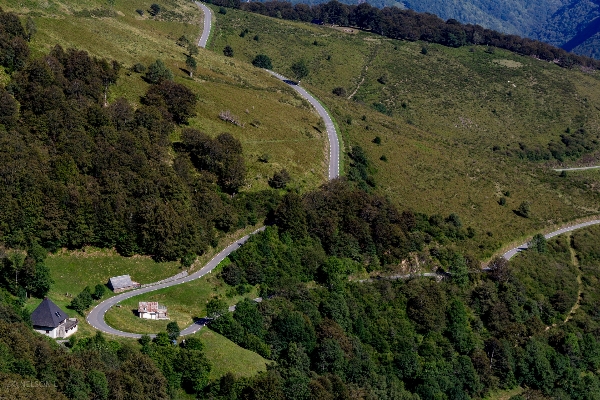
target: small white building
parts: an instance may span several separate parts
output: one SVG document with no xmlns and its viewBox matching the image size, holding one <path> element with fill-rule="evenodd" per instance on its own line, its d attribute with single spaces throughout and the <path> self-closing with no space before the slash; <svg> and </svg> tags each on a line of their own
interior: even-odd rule
<svg viewBox="0 0 600 400">
<path fill-rule="evenodd" d="M 108 287 L 115 293 L 117 293 L 136 288 L 140 287 L 139 283 L 132 281 L 130 275 L 120 275 L 122 276 L 111 277 L 108 282 Z"/>
<path fill-rule="evenodd" d="M 54 303 L 46 297 L 31 314 L 31 320 L 34 330 L 52 338 L 66 338 L 77 332 L 78 324 L 78 320 L 74 318 L 69 318 L 67 314 Z"/>
<path fill-rule="evenodd" d="M 169 319 L 167 311 L 167 306 L 161 305 L 157 302 L 139 302 L 138 309 L 138 315 L 140 318 L 158 320 L 165 319 Z"/>
</svg>

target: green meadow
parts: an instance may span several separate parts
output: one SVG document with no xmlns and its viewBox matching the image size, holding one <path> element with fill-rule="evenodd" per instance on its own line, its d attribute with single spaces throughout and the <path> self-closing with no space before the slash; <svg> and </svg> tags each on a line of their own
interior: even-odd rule
<svg viewBox="0 0 600 400">
<path fill-rule="evenodd" d="M 266 371 L 266 365 L 271 362 L 254 352 L 244 349 L 221 335 L 207 328 L 203 328 L 193 336 L 199 338 L 205 345 L 204 351 L 212 366 L 209 379 L 217 379 L 226 374 L 231 373 L 239 377 L 250 377 L 262 371 Z"/>
</svg>

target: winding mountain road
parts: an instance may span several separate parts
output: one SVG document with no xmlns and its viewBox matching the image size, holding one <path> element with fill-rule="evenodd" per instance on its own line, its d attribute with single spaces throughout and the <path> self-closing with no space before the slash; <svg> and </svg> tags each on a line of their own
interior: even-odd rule
<svg viewBox="0 0 600 400">
<path fill-rule="evenodd" d="M 202 10 L 204 16 L 202 33 L 197 45 L 202 48 L 206 48 L 206 47 L 211 30 L 212 18 L 212 11 L 205 5 L 200 2 L 196 1 L 195 0 L 195 4 Z"/>
<path fill-rule="evenodd" d="M 265 229 L 263 227 L 252 233 L 241 238 L 228 246 L 214 257 L 201 269 L 181 279 L 130 291 L 114 296 L 100 303 L 88 314 L 86 319 L 89 324 L 95 328 L 106 333 L 119 336 L 133 338 L 139 338 L 143 335 L 123 331 L 110 327 L 105 321 L 105 314 L 110 308 L 123 301 L 132 297 L 158 290 L 192 281 L 198 279 L 211 272 L 222 261 L 230 254 L 236 250 L 248 240 L 250 236 Z M 201 329 L 204 324 L 205 320 L 201 319 L 182 330 L 180 335 L 189 335 Z"/>
<path fill-rule="evenodd" d="M 105 322 L 105 314 L 112 307 L 125 300 L 135 296 L 192 281 L 200 278 L 209 273 L 226 257 L 247 241 L 251 235 L 247 235 L 233 243 L 219 253 L 200 270 L 180 279 L 130 291 L 114 296 L 98 304 L 86 317 L 87 322 L 95 328 L 106 333 L 119 336 L 133 338 L 139 338 L 143 335 L 123 331 L 113 328 Z M 314 107 L 325 123 L 330 145 L 330 152 L 328 174 L 330 180 L 339 177 L 339 143 L 336 129 L 332 119 L 323 106 L 307 91 L 283 76 L 272 71 L 267 72 L 288 84 Z M 212 11 L 205 5 L 195 0 L 196 5 L 202 10 L 204 17 L 202 34 L 198 42 L 199 47 L 206 48 L 212 25 Z M 204 326 L 206 320 L 201 318 L 181 331 L 182 336 L 195 333 Z M 264 227 L 252 233 L 264 230 Z M 229 310 L 234 311 L 234 305 Z M 260 297 L 254 301 L 261 301 Z"/>
<path fill-rule="evenodd" d="M 86 317 L 87 322 L 93 327 L 106 333 L 118 336 L 133 338 L 139 338 L 143 335 L 123 331 L 110 327 L 105 321 L 105 315 L 108 310 L 119 303 L 132 297 L 169 287 L 189 282 L 200 278 L 211 272 L 223 260 L 247 241 L 251 235 L 263 230 L 263 227 L 249 235 L 245 236 L 231 244 L 220 252 L 203 267 L 199 270 L 183 278 L 130 291 L 114 296 L 98 304 Z M 298 84 L 275 72 L 266 70 L 272 75 L 290 86 L 313 106 L 324 121 L 327 131 L 330 148 L 328 175 L 330 180 L 339 177 L 339 160 L 340 154 L 338 133 L 331 117 L 319 101 Z M 205 48 L 210 34 L 212 19 L 212 11 L 202 3 L 194 1 L 203 12 L 204 16 L 203 31 L 198 43 L 199 47 Z M 565 227 L 544 236 L 549 238 L 578 229 L 593 225 L 600 224 L 600 220 L 594 220 L 583 223 Z M 203 327 L 206 321 L 205 319 L 199 319 L 181 331 L 182 336 L 195 333 Z M 521 251 L 527 249 L 527 242 L 506 252 L 503 256 L 508 260 Z M 437 276 L 433 273 L 426 273 L 421 276 Z M 236 306 L 231 306 L 230 311 L 234 310 Z M 576 169 L 592 169 L 588 168 L 574 168 Z M 258 297 L 257 302 L 263 300 Z"/>
<path fill-rule="evenodd" d="M 328 176 L 329 180 L 335 179 L 339 177 L 339 160 L 340 154 L 338 134 L 332 119 L 328 112 L 319 101 L 297 83 L 287 78 L 280 74 L 270 70 L 265 70 L 272 75 L 290 86 L 313 106 L 324 121 L 328 137 L 330 152 L 329 161 Z"/>
<path fill-rule="evenodd" d="M 552 232 L 543 236 L 547 239 L 566 233 L 579 229 L 598 224 L 600 224 L 600 219 L 596 219 L 594 220 L 585 222 L 574 225 L 566 226 L 557 230 Z M 503 257 L 508 260 L 509 260 L 513 257 L 518 253 L 528 248 L 528 243 L 524 243 L 512 249 L 503 254 Z"/>
</svg>

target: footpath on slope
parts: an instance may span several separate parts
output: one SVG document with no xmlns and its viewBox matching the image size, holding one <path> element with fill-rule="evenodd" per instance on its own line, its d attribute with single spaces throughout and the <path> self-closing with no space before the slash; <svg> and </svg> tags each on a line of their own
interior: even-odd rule
<svg viewBox="0 0 600 400">
<path fill-rule="evenodd" d="M 588 167 L 580 167 L 566 168 L 552 169 L 557 172 L 577 171 L 587 170 L 600 169 L 600 166 L 592 166 Z"/>
<path fill-rule="evenodd" d="M 577 299 L 575 303 L 569 311 L 564 321 L 565 324 L 571 319 L 579 307 L 582 299 L 582 271 L 574 248 L 571 239 L 571 235 L 569 232 L 568 238 L 570 255 L 571 257 L 571 261 L 573 265 L 577 270 L 578 274 L 576 278 L 578 285 Z"/>
</svg>

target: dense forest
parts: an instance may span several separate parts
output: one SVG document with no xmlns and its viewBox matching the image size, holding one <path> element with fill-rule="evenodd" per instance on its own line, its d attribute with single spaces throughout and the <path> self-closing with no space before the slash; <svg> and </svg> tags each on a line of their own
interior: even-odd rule
<svg viewBox="0 0 600 400">
<path fill-rule="evenodd" d="M 281 1 L 257 2 L 241 2 L 237 0 L 212 0 L 215 5 L 238 8 L 243 10 L 283 19 L 348 26 L 352 26 L 394 39 L 399 39 L 413 41 L 420 40 L 452 47 L 458 47 L 470 45 L 485 45 L 490 47 L 490 51 L 495 47 L 509 50 L 519 54 L 554 62 L 564 67 L 582 66 L 597 69 L 600 65 L 596 60 L 571 53 L 549 44 L 515 35 L 504 34 L 478 25 L 463 24 L 454 19 L 444 20 L 432 14 L 417 12 L 396 7 L 377 8 L 365 3 L 358 5 L 346 5 L 334 0 L 327 3 L 310 6 L 303 4 L 297 4 Z"/>
<path fill-rule="evenodd" d="M 157 260 L 175 260 L 189 253 L 200 254 L 210 246 L 216 246 L 219 235 L 258 221 L 266 215 L 277 201 L 277 191 L 235 195 L 244 183 L 246 171 L 240 142 L 225 132 L 213 139 L 200 132 L 185 128 L 188 118 L 193 115 L 197 97 L 187 87 L 171 80 L 172 75 L 160 60 L 150 66 L 144 77 L 150 84 L 139 105 L 134 105 L 121 98 L 107 103 L 108 88 L 117 81 L 120 67 L 119 62 L 93 58 L 84 51 L 56 47 L 44 57 L 30 58 L 27 43 L 28 35 L 15 14 L 0 12 L 0 63 L 13 74 L 10 83 L 0 89 L 0 170 L 0 241 L 13 248 L 27 248 L 36 243 L 49 250 L 95 245 L 101 247 L 116 247 L 123 256 L 140 253 L 153 255 Z M 183 130 L 182 141 L 173 145 L 170 138 L 174 130 Z"/>
<path fill-rule="evenodd" d="M 449 264 L 452 274 L 437 280 L 424 278 L 355 281 L 348 278 L 370 268 L 375 256 L 389 254 L 392 247 L 367 245 L 378 236 L 367 221 L 386 213 L 386 206 L 373 207 L 377 199 L 364 194 L 362 200 L 348 201 L 354 191 L 332 185 L 289 202 L 300 202 L 304 207 L 282 207 L 277 210 L 293 220 L 280 227 L 267 229 L 234 254 L 221 275 L 228 284 L 259 283 L 266 299 L 259 303 L 243 300 L 233 313 L 216 314 L 210 327 L 243 346 L 277 362 L 267 372 L 250 381 L 225 378 L 208 386 L 206 392 L 208 398 L 289 399 L 458 399 L 481 398 L 492 391 L 520 387 L 525 391 L 511 399 L 600 399 L 600 325 L 598 321 L 598 266 L 600 249 L 593 233 L 576 233 L 570 242 L 563 236 L 548 242 L 540 235 L 529 251 L 512 262 L 499 258 L 490 262 L 490 272 L 480 272 L 477 264 L 460 254 L 433 245 L 425 249 L 429 263 Z M 563 322 L 577 300 L 577 274 L 570 258 L 570 244 L 577 252 L 585 269 L 584 300 L 568 324 Z M 432 229 L 435 224 L 405 215 L 395 223 L 384 224 L 384 228 L 406 233 L 407 221 L 413 221 L 408 233 L 413 237 Z M 330 226 L 337 235 L 347 235 L 347 242 L 356 244 L 351 250 L 321 243 L 321 228 Z M 340 204 L 363 204 L 345 218 L 340 215 L 329 215 Z M 327 211 L 317 216 L 313 208 L 317 203 Z"/>
</svg>

